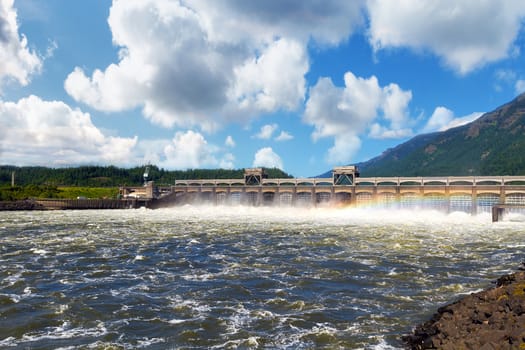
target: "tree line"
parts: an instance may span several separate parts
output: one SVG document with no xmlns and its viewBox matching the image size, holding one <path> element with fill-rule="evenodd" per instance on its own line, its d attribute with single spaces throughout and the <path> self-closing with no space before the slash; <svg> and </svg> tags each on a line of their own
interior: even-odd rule
<svg viewBox="0 0 525 350">
<path fill-rule="evenodd" d="M 145 166 L 129 168 L 121 168 L 113 166 L 83 166 L 66 168 L 24 167 L 8 166 L 0 166 L 0 187 L 11 186 L 11 176 L 14 171 L 16 186 L 27 186 L 31 185 L 42 186 L 47 186 L 51 188 L 59 186 L 98 187 L 139 186 L 144 180 Z M 244 175 L 244 169 L 199 169 L 177 170 L 166 170 L 152 164 L 149 168 L 148 180 L 153 180 L 158 185 L 173 185 L 176 179 L 184 180 L 189 179 L 242 179 Z M 264 168 L 269 178 L 291 178 L 292 176 L 277 168 Z"/>
</svg>

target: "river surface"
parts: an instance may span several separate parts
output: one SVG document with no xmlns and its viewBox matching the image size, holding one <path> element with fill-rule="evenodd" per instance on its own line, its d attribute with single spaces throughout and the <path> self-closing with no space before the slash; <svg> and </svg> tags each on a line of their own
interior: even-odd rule
<svg viewBox="0 0 525 350">
<path fill-rule="evenodd" d="M 514 271 L 525 257 L 525 222 L 517 213 L 506 222 L 492 223 L 489 214 L 473 216 L 463 213 L 446 214 L 433 211 L 360 209 L 322 209 L 186 206 L 172 209 L 29 212 L 0 212 L 0 348 L 15 349 L 394 349 L 402 347 L 399 336 L 409 333 L 415 324 L 427 320 L 438 307 L 468 293 L 488 287 L 502 274 Z"/>
</svg>

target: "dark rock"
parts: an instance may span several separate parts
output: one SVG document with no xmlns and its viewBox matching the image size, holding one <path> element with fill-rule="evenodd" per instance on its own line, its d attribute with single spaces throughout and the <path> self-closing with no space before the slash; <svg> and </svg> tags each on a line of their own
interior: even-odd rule
<svg viewBox="0 0 525 350">
<path fill-rule="evenodd" d="M 407 349 L 482 349 L 486 350 L 497 349 L 525 349 L 525 271 L 520 271 L 514 274 L 502 276 L 496 282 L 496 287 L 466 296 L 455 302 L 439 308 L 436 314 L 428 321 L 416 327 L 412 334 L 402 337 Z"/>
<path fill-rule="evenodd" d="M 41 205 L 31 200 L 20 200 L 18 201 L 0 201 L 0 211 L 7 211 L 28 210 L 44 210 L 45 208 Z"/>
</svg>

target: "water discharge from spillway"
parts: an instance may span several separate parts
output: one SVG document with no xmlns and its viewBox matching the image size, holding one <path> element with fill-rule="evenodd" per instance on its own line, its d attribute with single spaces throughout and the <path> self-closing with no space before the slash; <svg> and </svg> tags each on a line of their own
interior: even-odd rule
<svg viewBox="0 0 525 350">
<path fill-rule="evenodd" d="M 386 349 L 401 347 L 399 336 L 410 331 L 413 325 L 429 318 L 436 308 L 460 296 L 491 285 L 492 280 L 519 267 L 525 246 L 524 217 L 518 213 L 507 216 L 507 221 L 493 224 L 487 212 L 475 216 L 462 212 L 445 213 L 435 210 L 323 207 L 311 208 L 185 205 L 172 208 L 153 210 L 64 211 L 44 212 L 0 212 L 0 347 L 41 348 L 180 348 L 309 349 L 313 348 Z"/>
</svg>

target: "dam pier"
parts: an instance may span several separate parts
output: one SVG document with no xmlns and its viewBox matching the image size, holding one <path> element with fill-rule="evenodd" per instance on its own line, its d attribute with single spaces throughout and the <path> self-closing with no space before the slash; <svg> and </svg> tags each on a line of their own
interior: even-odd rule
<svg viewBox="0 0 525 350">
<path fill-rule="evenodd" d="M 216 205 L 290 206 L 324 206 L 335 205 L 376 206 L 390 208 L 414 208 L 435 209 L 448 212 L 459 211 L 475 214 L 482 212 L 491 212 L 494 206 L 500 205 L 500 213 L 517 210 L 525 207 L 525 176 L 469 176 L 447 177 L 360 177 L 357 166 L 334 167 L 331 178 L 268 178 L 262 168 L 245 169 L 244 179 L 182 180 L 177 180 L 171 187 L 157 187 L 151 181 L 140 187 L 121 187 L 120 192 L 123 199 L 138 198 L 149 200 L 145 205 L 152 208 L 193 203 L 202 203 Z"/>
</svg>

